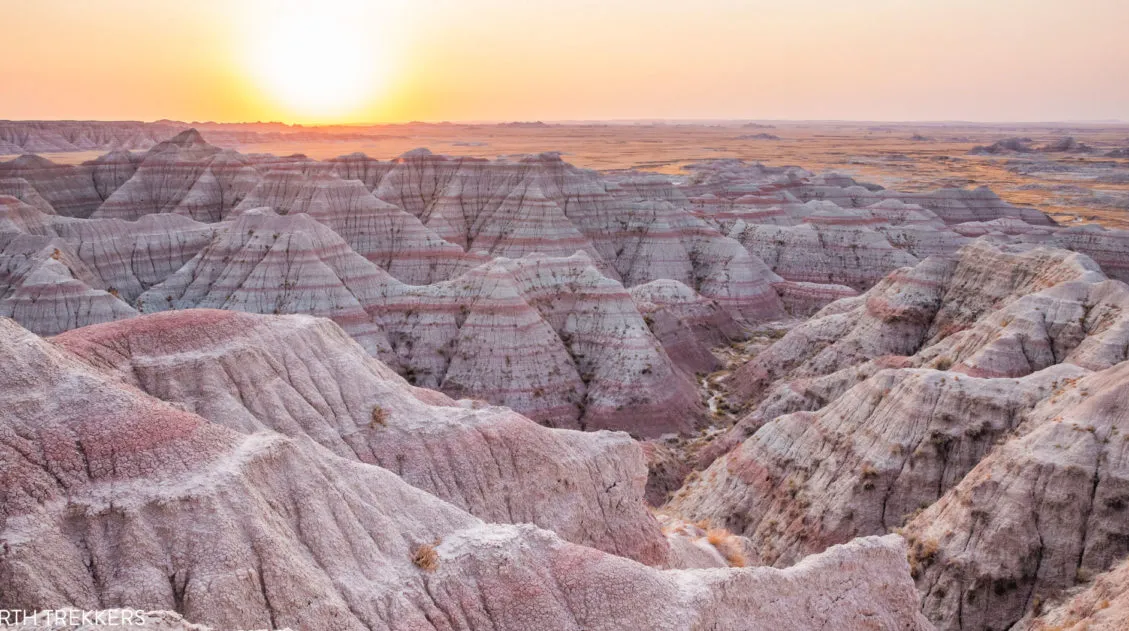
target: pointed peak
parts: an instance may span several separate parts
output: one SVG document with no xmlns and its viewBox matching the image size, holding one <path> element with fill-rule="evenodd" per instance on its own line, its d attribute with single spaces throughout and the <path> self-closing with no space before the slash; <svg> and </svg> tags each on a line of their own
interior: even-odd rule
<svg viewBox="0 0 1129 631">
<path fill-rule="evenodd" d="M 180 133 L 168 140 L 158 143 L 151 148 L 146 155 L 152 155 L 172 151 L 176 151 L 188 149 L 206 149 L 219 151 L 219 149 L 207 143 L 199 132 L 194 128 L 190 128 Z"/>
<path fill-rule="evenodd" d="M 47 158 L 36 154 L 23 154 L 5 164 L 11 168 L 20 169 L 47 168 L 58 166 L 54 162 Z"/>
<path fill-rule="evenodd" d="M 204 145 L 208 144 L 199 132 L 194 128 L 190 128 L 178 134 L 166 142 L 182 147 L 189 147 L 199 145 Z"/>
</svg>

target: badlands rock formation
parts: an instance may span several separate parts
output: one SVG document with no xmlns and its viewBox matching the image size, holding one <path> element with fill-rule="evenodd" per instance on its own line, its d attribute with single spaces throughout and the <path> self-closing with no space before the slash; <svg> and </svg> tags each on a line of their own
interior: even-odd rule
<svg viewBox="0 0 1129 631">
<path fill-rule="evenodd" d="M 984 188 L 906 194 L 830 173 L 723 160 L 694 164 L 680 177 L 581 170 L 550 154 L 483 160 L 413 151 L 388 162 L 354 154 L 331 160 L 242 154 L 211 145 L 196 130 L 181 130 L 168 141 L 131 144 L 76 167 L 25 155 L 0 165 L 0 317 L 0 407 L 0 540 L 0 608 L 160 609 L 167 628 L 203 623 L 217 628 L 670 629 L 759 628 L 1005 629 L 1105 621 L 1120 603 L 1129 497 L 1122 464 L 1129 329 L 1129 239 L 1123 231 L 1059 226 L 1035 209 L 1011 206 Z"/>
<path fill-rule="evenodd" d="M 356 345 L 326 321 L 189 311 L 78 330 L 51 344 L 7 320 L 0 320 L 0 432 L 5 495 L 0 508 L 0 606 L 10 609 L 96 609 L 122 607 L 175 611 L 186 619 L 219 628 L 390 629 L 530 629 L 714 628 L 795 629 L 931 628 L 918 611 L 900 538 L 867 538 L 841 546 L 782 571 L 766 568 L 664 571 L 567 541 L 535 526 L 488 523 L 415 486 L 383 467 L 361 461 L 388 431 L 416 445 L 431 443 L 433 465 L 455 465 L 458 454 L 440 447 L 452 424 L 499 431 L 496 448 L 510 443 L 504 423 L 496 427 L 490 413 L 462 410 L 438 394 L 413 389 L 356 348 L 345 361 L 329 351 L 335 345 Z M 359 363 L 375 390 L 340 391 L 332 372 L 337 361 Z M 388 404 L 387 426 L 358 437 L 354 417 L 376 401 Z M 255 414 L 259 405 L 276 412 L 308 395 L 306 408 L 272 418 L 283 434 Z M 564 481 L 557 497 L 585 502 L 587 491 Z M 450 409 L 446 422 L 416 415 L 423 406 Z M 574 439 L 566 432 L 546 445 L 556 450 Z M 626 439 L 576 436 L 579 445 Z M 174 616 L 160 616 L 167 628 L 186 628 Z M 199 415 L 191 409 L 226 417 L 223 425 Z M 256 393 L 257 401 L 236 401 L 239 391 Z M 209 363 L 201 370 L 190 369 L 191 356 Z M 243 376 L 227 374 L 224 365 L 244 368 Z M 138 389 L 139 385 L 169 398 L 169 403 Z M 239 379 L 253 379 L 254 387 L 242 391 Z M 570 467 L 574 475 L 593 475 L 580 467 Z"/>
<path fill-rule="evenodd" d="M 34 332 L 49 336 L 76 327 L 137 315 L 132 303 L 144 290 L 161 281 L 195 255 L 211 239 L 212 229 L 182 217 L 157 215 L 147 216 L 136 222 L 113 220 L 83 220 L 48 214 L 14 197 L 0 196 L 0 263 L 4 270 L 0 278 L 0 312 L 19 321 Z"/>
<path fill-rule="evenodd" d="M 55 338 L 56 343 L 105 372 L 158 398 L 243 433 L 270 431 L 317 442 L 339 456 L 385 467 L 415 486 L 492 522 L 535 523 L 573 541 L 656 565 L 667 563 L 666 542 L 640 500 L 646 471 L 639 448 L 623 434 L 571 432 L 544 428 L 506 409 L 465 401 L 458 403 L 436 392 L 412 387 L 327 320 L 304 316 L 278 317 L 201 310 L 168 312 L 137 320 L 84 328 Z"/>
<path fill-rule="evenodd" d="M 651 435 L 691 429 L 695 420 L 696 395 L 688 375 L 676 366 L 654 337 L 623 286 L 600 274 L 586 257 L 498 259 L 450 281 L 424 286 L 404 285 L 352 250 L 338 234 L 304 214 L 280 216 L 266 208 L 242 213 L 190 262 L 137 299 L 143 312 L 205 307 L 261 313 L 306 313 L 333 318 L 371 354 L 384 359 L 418 385 L 437 388 L 462 396 L 476 396 L 513 407 L 553 426 L 628 429 Z"/>
<path fill-rule="evenodd" d="M 1015 137 L 1003 139 L 986 146 L 975 146 L 968 152 L 974 155 L 989 155 L 1038 152 L 1043 153 L 1059 153 L 1063 152 L 1078 153 L 1092 153 L 1094 149 L 1070 136 L 1066 136 L 1054 141 L 1039 145 L 1035 145 L 1031 138 L 1021 137 Z"/>
<path fill-rule="evenodd" d="M 136 310 L 121 300 L 73 251 L 64 240 L 18 232 L 0 234 L 0 316 L 15 318 L 37 333 L 47 335 L 58 333 L 72 328 L 129 317 L 137 314 Z M 0 198 L 2 204 L 14 198 Z"/>
<path fill-rule="evenodd" d="M 1092 226 L 1061 228 L 1039 211 L 1009 205 L 987 189 L 945 189 L 929 193 L 904 193 L 858 183 L 850 178 L 833 174 L 813 175 L 798 168 L 773 168 L 726 159 L 692 166 L 692 183 L 681 187 L 694 212 L 740 242 L 787 281 L 811 285 L 775 285 L 791 313 L 805 317 L 832 300 L 844 296 L 842 285 L 862 292 L 890 272 L 934 255 L 952 253 L 979 236 L 1000 243 L 1037 243 L 1075 250 L 1092 256 L 1111 277 L 1129 281 L 1122 262 L 1126 259 L 1125 232 Z"/>
<path fill-rule="evenodd" d="M 1006 252 L 979 241 L 962 249 L 959 256 L 932 258 L 887 278 L 862 296 L 839 301 L 797 327 L 732 376 L 736 398 L 753 404 L 748 415 L 704 452 L 704 462 L 715 461 L 677 493 L 667 509 L 691 521 L 703 520 L 749 537 L 762 561 L 783 566 L 843 540 L 905 528 L 914 574 L 923 597 L 924 611 L 940 629 L 1007 629 L 1041 602 L 1086 577 L 1105 571 L 1127 554 L 1121 508 L 1125 475 L 1120 466 L 1124 387 L 1129 331 L 1129 286 L 1107 279 L 1089 258 L 1065 251 L 1028 247 Z"/>
<path fill-rule="evenodd" d="M 13 197 L 33 207 L 41 213 L 53 216 L 56 212 L 49 202 L 25 179 L 11 177 L 9 178 L 0 178 L 0 195 Z M 11 230 L 6 227 L 5 231 Z"/>
<path fill-rule="evenodd" d="M 517 257 L 532 252 L 562 255 L 585 250 L 604 274 L 630 287 L 663 278 L 682 282 L 741 317 L 757 319 L 779 317 L 784 310 L 770 283 L 778 279 L 755 256 L 702 220 L 665 199 L 639 195 L 649 187 L 623 186 L 601 180 L 596 173 L 569 166 L 556 154 L 542 154 L 517 161 L 450 158 L 417 149 L 388 164 L 357 155 L 346 156 L 335 161 L 342 176 L 361 180 L 380 198 L 409 211 L 444 238 L 471 251 L 480 250 L 491 256 Z"/>
<path fill-rule="evenodd" d="M 99 181 L 105 186 L 105 181 L 95 177 L 96 167 L 89 165 L 73 166 L 56 164 L 47 159 L 34 155 L 23 155 L 6 162 L 0 162 L 0 181 L 10 182 L 4 187 L 30 185 L 37 195 L 48 202 L 55 213 L 75 217 L 88 217 L 106 200 L 100 193 Z M 16 194 L 20 199 L 46 209 L 20 194 Z"/>
<path fill-rule="evenodd" d="M 224 219 L 258 182 L 259 174 L 246 158 L 233 151 L 225 151 L 206 143 L 196 130 L 188 130 L 167 141 L 157 144 L 142 156 L 133 175 L 118 187 L 94 213 L 95 217 L 135 220 L 147 214 L 174 213 L 187 216 L 198 221 L 212 222 Z"/>
<path fill-rule="evenodd" d="M 827 221 L 820 221 L 813 217 L 808 222 L 794 226 L 736 224 L 730 233 L 749 250 L 757 252 L 774 271 L 790 281 L 834 285 L 846 285 L 855 289 L 867 289 L 894 269 L 915 264 L 919 260 L 907 250 L 895 248 L 880 231 L 859 231 L 848 224 L 837 223 L 829 217 Z"/>
<path fill-rule="evenodd" d="M 355 154 L 322 163 L 301 157 L 246 156 L 210 145 L 196 130 L 187 130 L 141 154 L 119 150 L 75 168 L 28 156 L 4 164 L 3 190 L 33 209 L 8 210 L 4 231 L 64 239 L 60 253 L 71 253 L 87 270 L 52 271 L 47 285 L 24 272 L 9 275 L 9 293 L 31 278 L 42 291 L 56 283 L 70 286 L 32 310 L 6 310 L 40 334 L 144 312 L 201 305 L 263 313 L 310 313 L 332 317 L 368 349 L 418 384 L 505 404 L 557 426 L 618 427 L 649 434 L 690 429 L 696 422 L 690 375 L 718 367 L 707 348 L 739 337 L 748 327 L 789 315 L 806 318 L 826 304 L 867 289 L 889 272 L 937 254 L 951 253 L 978 235 L 999 243 L 1034 242 L 1091 252 L 1111 275 L 1124 274 L 1124 236 L 1117 231 L 1058 229 L 1039 212 L 1010 206 L 986 190 L 903 194 L 842 177 L 724 160 L 693 166 L 689 183 L 630 173 L 607 177 L 566 164 L 555 154 L 496 160 L 444 157 L 419 149 L 387 163 Z M 578 251 L 588 258 L 565 266 L 599 272 L 556 274 L 554 284 L 534 289 L 528 276 L 497 283 L 540 254 L 569 260 Z M 525 314 L 475 314 L 470 329 L 462 326 L 473 305 L 512 304 Z M 595 300 L 548 301 L 553 291 L 572 295 L 607 281 L 621 284 L 598 290 Z M 491 347 L 497 331 L 514 326 L 526 327 L 518 343 Z M 600 336 L 631 331 L 623 347 L 592 343 Z M 249 224 L 279 224 L 258 233 Z M 657 383 L 668 391 L 653 397 Z M 485 336 L 469 334 L 485 325 Z"/>
<path fill-rule="evenodd" d="M 1124 436 L 1129 432 L 1125 386 L 1127 363 L 1067 383 L 1022 422 L 1017 435 L 984 458 L 953 490 L 907 525 L 906 533 L 920 550 L 917 573 L 925 612 L 938 620 L 960 602 L 959 615 L 938 624 L 938 628 L 1001 628 L 1021 617 L 1035 602 L 1105 571 L 1129 554 L 1129 525 L 1124 512 L 1129 504 L 1129 474 Z"/>
<path fill-rule="evenodd" d="M 697 373 L 711 372 L 721 364 L 709 349 L 743 337 L 741 326 L 730 313 L 723 309 L 714 301 L 707 300 L 679 281 L 663 279 L 634 287 L 629 291 L 636 307 L 655 336 L 661 343 L 676 365 Z"/>
<path fill-rule="evenodd" d="M 341 179 L 328 169 L 316 164 L 304 164 L 268 172 L 235 209 L 236 214 L 267 206 L 279 214 L 308 214 L 338 233 L 352 249 L 406 283 L 420 285 L 445 280 L 489 259 L 484 256 L 475 257 L 467 254 L 455 244 L 446 241 L 421 224 L 417 218 L 395 206 L 374 197 L 360 181 Z"/>
<path fill-rule="evenodd" d="M 930 258 L 915 267 L 896 271 L 863 295 L 836 302 L 790 332 L 783 340 L 742 368 L 734 386 L 737 397 L 758 401 L 769 393 L 769 386 L 781 379 L 817 378 L 889 355 L 908 356 L 923 352 L 917 363 L 935 359 L 939 363 L 965 363 L 966 371 L 981 376 L 1019 376 L 1061 361 L 1070 352 L 1099 354 L 1092 360 L 1105 365 L 1124 359 L 1124 353 L 1108 355 L 1108 347 L 1079 343 L 1089 332 L 1079 322 L 1031 321 L 1030 312 L 1051 303 L 1074 301 L 1080 315 L 1084 305 L 1091 309 L 1124 290 L 1122 285 L 1108 280 L 1090 258 L 1063 250 L 1021 247 L 1015 252 L 997 249 L 984 241 L 964 247 L 957 256 Z M 1105 336 L 1122 334 L 1102 328 L 1091 331 Z M 993 312 L 1001 313 L 996 321 L 985 318 Z"/>
<path fill-rule="evenodd" d="M 180 131 L 182 126 L 156 123 L 78 121 L 2 121 L 0 125 L 0 145 L 8 146 L 20 153 L 58 152 L 123 149 L 128 150 L 146 149 Z"/>
<path fill-rule="evenodd" d="M 243 155 L 212 146 L 196 130 L 187 130 L 140 153 L 119 150 L 74 168 L 27 155 L 4 164 L 0 188 L 27 206 L 8 205 L 3 231 L 64 239 L 47 251 L 71 254 L 87 268 L 29 277 L 27 264 L 7 282 L 9 294 L 31 277 L 40 292 L 69 285 L 32 310 L 6 310 L 36 332 L 51 333 L 147 311 L 202 306 L 266 313 L 309 313 L 331 316 L 368 349 L 417 383 L 501 403 L 560 426 L 620 427 L 649 434 L 690 429 L 696 422 L 689 376 L 718 367 L 707 348 L 740 337 L 748 327 L 790 315 L 806 318 L 830 302 L 865 291 L 889 272 L 937 254 L 951 253 L 977 236 L 1001 243 L 1038 242 L 1091 253 L 1111 276 L 1125 275 L 1124 237 L 1119 231 L 1057 228 L 1038 211 L 1010 206 L 986 190 L 907 194 L 866 185 L 844 176 L 723 160 L 694 165 L 690 182 L 624 172 L 609 177 L 570 166 L 554 154 L 495 160 L 444 157 L 419 149 L 387 163 L 355 154 L 322 163 L 298 156 Z M 531 279 L 495 282 L 528 267 L 519 262 L 536 254 L 569 259 L 578 251 L 597 273 L 576 276 L 536 290 L 522 286 Z M 483 351 L 495 333 L 475 336 L 462 326 L 473 304 L 513 301 L 520 313 L 472 320 L 472 328 L 525 326 L 520 344 Z M 605 278 L 623 286 L 597 292 L 608 308 L 573 300 L 549 305 L 551 291 L 574 293 L 605 284 Z M 572 335 L 587 325 L 586 344 L 613 331 L 631 331 L 632 340 L 622 349 L 599 344 L 579 350 Z M 357 255 L 402 283 L 394 283 L 353 258 Z M 256 234 L 247 222 L 280 225 Z M 603 315 L 575 319 L 576 307 Z M 533 350 L 515 366 L 517 347 Z M 669 389 L 662 397 L 651 396 L 655 383 Z"/>
<path fill-rule="evenodd" d="M 1081 631 L 1112 631 L 1122 628 L 1129 617 L 1129 562 L 1123 562 L 1115 569 L 1098 577 L 1088 586 L 1057 606 L 1046 607 L 1047 611 L 1036 617 L 1024 619 L 1014 627 L 1018 631 L 1047 631 L 1058 630 Z"/>
<path fill-rule="evenodd" d="M 8 154 L 127 151 L 145 151 L 173 136 L 189 129 L 197 128 L 209 142 L 231 148 L 265 143 L 348 142 L 380 142 L 384 140 L 405 138 L 395 133 L 389 134 L 389 126 L 358 127 L 354 126 L 330 127 L 309 127 L 279 123 L 190 123 L 168 120 L 149 122 L 123 121 L 52 121 L 0 121 L 0 156 Z M 466 143 L 466 146 L 482 146 L 486 143 Z M 412 124 L 426 130 L 430 125 Z"/>
</svg>

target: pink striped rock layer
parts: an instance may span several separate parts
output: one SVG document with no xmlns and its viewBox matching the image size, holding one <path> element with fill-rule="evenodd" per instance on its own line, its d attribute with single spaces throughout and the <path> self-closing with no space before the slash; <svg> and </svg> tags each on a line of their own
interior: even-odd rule
<svg viewBox="0 0 1129 631">
<path fill-rule="evenodd" d="M 8 492 L 0 508 L 0 607 L 12 609 L 95 609 L 120 607 L 175 611 L 186 619 L 220 628 L 386 629 L 541 629 L 706 628 L 797 629 L 931 628 L 919 613 L 900 538 L 869 538 L 838 547 L 784 571 L 758 568 L 697 571 L 662 571 L 562 539 L 535 526 L 490 524 L 409 484 L 382 467 L 341 456 L 307 436 L 287 436 L 267 429 L 245 433 L 214 423 L 184 408 L 159 400 L 122 381 L 119 327 L 139 323 L 140 343 L 149 337 L 158 352 L 195 349 L 198 356 L 225 349 L 224 337 L 245 329 L 247 317 L 224 313 L 232 328 L 220 326 L 212 312 L 185 312 L 178 327 L 146 333 L 156 320 L 136 319 L 88 334 L 78 330 L 62 345 L 49 344 L 6 320 L 0 320 L 0 437 L 0 471 Z M 82 361 L 63 346 L 88 353 Z"/>
</svg>

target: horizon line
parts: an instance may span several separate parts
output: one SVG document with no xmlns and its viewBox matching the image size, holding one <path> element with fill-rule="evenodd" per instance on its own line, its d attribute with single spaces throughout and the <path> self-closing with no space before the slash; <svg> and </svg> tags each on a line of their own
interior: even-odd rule
<svg viewBox="0 0 1129 631">
<path fill-rule="evenodd" d="M 628 125 L 644 123 L 718 124 L 765 123 L 794 124 L 886 124 L 911 125 L 1129 125 L 1129 120 L 1114 119 L 1036 120 L 974 120 L 952 119 L 836 119 L 738 118 L 682 118 L 643 117 L 637 118 L 549 119 L 424 120 L 377 122 L 303 123 L 279 121 L 216 121 L 187 121 L 165 118 L 155 120 L 86 118 L 1 119 L 0 123 L 118 123 L 204 125 L 276 125 L 305 128 L 332 127 L 363 127 L 429 125 L 499 125 L 516 124 L 573 125 L 595 124 Z"/>
</svg>

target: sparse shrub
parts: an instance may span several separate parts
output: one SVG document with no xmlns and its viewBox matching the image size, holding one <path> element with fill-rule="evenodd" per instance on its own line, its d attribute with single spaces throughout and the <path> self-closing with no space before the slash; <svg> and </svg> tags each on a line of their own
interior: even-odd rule
<svg viewBox="0 0 1129 631">
<path fill-rule="evenodd" d="M 439 556 L 435 546 L 439 544 L 438 540 L 435 544 L 421 544 L 414 548 L 412 555 L 412 561 L 414 565 L 427 572 L 433 572 L 439 566 Z"/>
<path fill-rule="evenodd" d="M 919 540 L 912 536 L 906 536 L 908 546 L 907 555 L 907 560 L 910 566 L 911 576 L 916 579 L 920 576 L 922 572 L 932 564 L 936 557 L 938 551 L 939 545 L 937 541 L 932 539 L 924 541 Z"/>
<path fill-rule="evenodd" d="M 371 413 L 370 429 L 375 429 L 386 426 L 389 418 L 388 412 L 381 405 L 375 405 Z"/>
<path fill-rule="evenodd" d="M 408 366 L 403 370 L 402 375 L 411 385 L 416 385 L 417 377 L 417 373 L 415 367 Z"/>
<path fill-rule="evenodd" d="M 902 520 L 902 528 L 914 519 L 921 514 L 928 505 L 926 502 L 923 506 L 920 506 L 904 516 Z"/>
<path fill-rule="evenodd" d="M 720 528 L 713 528 L 708 530 L 706 536 L 709 543 L 715 547 L 719 547 L 730 534 L 727 530 Z"/>
<path fill-rule="evenodd" d="M 951 358 L 943 357 L 936 360 L 933 366 L 938 370 L 946 371 L 949 370 L 953 363 Z"/>
<path fill-rule="evenodd" d="M 923 563 L 927 564 L 932 562 L 938 551 L 939 545 L 936 540 L 930 539 L 925 541 L 918 541 L 915 545 L 914 549 L 917 556 Z"/>
<path fill-rule="evenodd" d="M 861 471 L 861 475 L 863 482 L 863 490 L 871 490 L 875 488 L 874 480 L 879 475 L 877 470 L 871 463 L 867 462 L 863 464 Z"/>
<path fill-rule="evenodd" d="M 946 449 L 953 441 L 955 437 L 938 430 L 932 430 L 930 433 L 928 438 L 930 443 L 939 450 Z"/>
<path fill-rule="evenodd" d="M 747 566 L 748 562 L 746 555 L 738 546 L 732 543 L 728 543 L 722 553 L 730 567 L 734 567 L 739 568 Z"/>
<path fill-rule="evenodd" d="M 743 548 L 738 538 L 726 529 L 720 528 L 708 529 L 706 535 L 707 542 L 715 548 L 722 556 L 730 567 L 744 567 L 748 564 L 748 560 Z"/>
<path fill-rule="evenodd" d="M 965 430 L 965 435 L 974 440 L 978 439 L 987 434 L 988 434 L 989 430 L 987 423 L 976 424 L 968 426 Z"/>
</svg>

